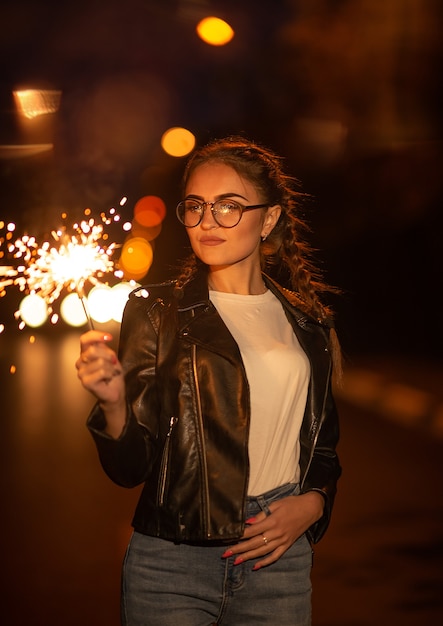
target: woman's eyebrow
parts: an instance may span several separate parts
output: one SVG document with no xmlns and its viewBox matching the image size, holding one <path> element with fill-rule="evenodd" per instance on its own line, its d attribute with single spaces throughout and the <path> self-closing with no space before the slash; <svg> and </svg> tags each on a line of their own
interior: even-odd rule
<svg viewBox="0 0 443 626">
<path fill-rule="evenodd" d="M 230 192 L 221 194 L 215 196 L 215 201 L 220 200 L 222 200 L 228 198 L 237 197 L 242 199 L 248 202 L 249 201 L 247 198 L 236 192 Z M 200 196 L 196 194 L 188 194 L 185 199 L 195 199 L 200 201 L 204 200 L 203 196 Z"/>
</svg>

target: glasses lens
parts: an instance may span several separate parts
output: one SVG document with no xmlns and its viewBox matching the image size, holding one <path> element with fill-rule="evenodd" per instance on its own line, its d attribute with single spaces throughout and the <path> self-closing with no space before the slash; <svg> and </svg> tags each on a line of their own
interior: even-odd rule
<svg viewBox="0 0 443 626">
<path fill-rule="evenodd" d="M 243 207 L 238 203 L 231 200 L 218 200 L 212 206 L 212 214 L 215 220 L 218 225 L 227 228 L 231 228 L 237 225 L 241 219 Z M 188 228 L 192 228 L 198 225 L 201 221 L 208 203 L 205 206 L 193 200 L 184 200 L 178 204 L 176 211 L 177 216 L 180 222 Z"/>
<path fill-rule="evenodd" d="M 228 228 L 236 226 L 240 221 L 242 213 L 242 206 L 231 200 L 219 200 L 214 203 L 213 208 L 213 217 L 220 226 Z"/>
<path fill-rule="evenodd" d="M 177 207 L 177 216 L 181 223 L 190 228 L 197 226 L 201 219 L 203 207 L 196 202 L 187 200 L 179 203 Z"/>
</svg>

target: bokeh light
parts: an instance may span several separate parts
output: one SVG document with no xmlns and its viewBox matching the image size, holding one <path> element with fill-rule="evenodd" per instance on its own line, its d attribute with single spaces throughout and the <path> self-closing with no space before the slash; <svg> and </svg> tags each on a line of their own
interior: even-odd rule
<svg viewBox="0 0 443 626">
<path fill-rule="evenodd" d="M 99 284 L 92 288 L 87 297 L 88 308 L 91 318 L 97 322 L 102 323 L 106 323 L 112 319 L 112 289 L 109 285 Z"/>
<path fill-rule="evenodd" d="M 139 225 L 149 228 L 157 226 L 162 222 L 166 215 L 166 208 L 165 204 L 161 198 L 157 196 L 149 195 L 150 196 L 145 196 L 139 199 L 135 205 L 134 210 L 134 218 Z"/>
<path fill-rule="evenodd" d="M 59 108 L 61 97 L 61 90 L 26 89 L 24 90 L 18 90 L 13 92 L 14 98 L 18 109 L 26 118 L 31 119 L 38 116 L 57 112 Z"/>
<path fill-rule="evenodd" d="M 60 307 L 60 315 L 65 322 L 71 326 L 78 327 L 85 325 L 87 322 L 87 317 L 80 299 L 77 293 L 69 293 L 62 301 Z"/>
<path fill-rule="evenodd" d="M 158 237 L 162 229 L 162 225 L 161 223 L 155 226 L 147 228 L 142 226 L 134 219 L 132 226 L 131 235 L 133 237 L 140 237 L 148 241 L 152 241 Z"/>
<path fill-rule="evenodd" d="M 112 319 L 115 321 L 120 323 L 122 319 L 124 309 L 128 299 L 130 293 L 139 285 L 135 283 L 121 282 L 112 287 Z"/>
<path fill-rule="evenodd" d="M 19 314 L 22 320 L 27 326 L 34 327 L 38 327 L 44 324 L 48 317 L 47 305 L 45 299 L 36 294 L 29 294 L 23 298 L 19 306 Z"/>
<path fill-rule="evenodd" d="M 195 136 L 187 129 L 180 127 L 174 127 L 167 130 L 163 135 L 161 139 L 161 145 L 164 151 L 171 156 L 176 157 L 182 157 L 187 155 L 194 149 L 196 141 Z"/>
<path fill-rule="evenodd" d="M 145 276 L 151 265 L 153 260 L 153 250 L 151 244 L 145 239 L 141 237 L 134 237 L 127 240 L 123 245 L 119 262 L 127 279 L 138 280 L 144 276 Z"/>
<path fill-rule="evenodd" d="M 203 19 L 199 22 L 196 28 L 199 37 L 206 43 L 210 45 L 217 46 L 225 45 L 233 39 L 234 35 L 234 31 L 230 25 L 225 21 L 219 18 L 211 16 Z"/>
</svg>

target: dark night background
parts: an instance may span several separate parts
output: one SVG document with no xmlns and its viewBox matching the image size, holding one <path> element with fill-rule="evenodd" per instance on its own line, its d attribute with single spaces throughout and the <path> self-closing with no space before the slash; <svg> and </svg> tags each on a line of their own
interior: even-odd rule
<svg viewBox="0 0 443 626">
<path fill-rule="evenodd" d="M 351 0 L 213 2 L 177 0 L 81 1 L 60 3 L 14 0 L 1 3 L 0 141 L 3 145 L 54 142 L 54 151 L 13 159 L 2 153 L 0 168 L 2 217 L 13 217 L 23 230 L 49 229 L 63 208 L 74 214 L 88 205 L 98 210 L 115 204 L 123 194 L 129 196 L 128 212 L 141 194 L 159 194 L 166 200 L 170 212 L 156 245 L 154 264 L 145 280 L 160 279 L 170 274 L 186 242 L 173 217 L 183 160 L 165 156 L 159 147 L 160 135 L 170 126 L 185 125 L 195 134 L 199 143 L 223 134 L 242 133 L 272 147 L 286 158 L 288 171 L 300 179 L 311 200 L 305 204 L 305 215 L 313 230 L 312 240 L 327 279 L 345 292 L 334 304 L 342 341 L 347 352 L 377 350 L 440 357 L 442 345 L 440 240 L 442 228 L 442 88 L 440 30 L 442 9 L 439 2 Z M 14 112 L 11 90 L 21 86 L 62 89 L 61 108 L 58 114 L 20 124 Z M 227 18 L 237 34 L 227 47 L 213 48 L 198 40 L 194 30 L 198 18 L 211 13 Z"/>
<path fill-rule="evenodd" d="M 144 195 L 161 195 L 169 208 L 145 282 L 167 279 L 186 252 L 186 236 L 174 217 L 184 159 L 168 157 L 160 147 L 161 135 L 172 126 L 187 126 L 200 144 L 217 136 L 241 133 L 269 146 L 286 158 L 286 170 L 299 179 L 309 198 L 302 207 L 325 279 L 343 291 L 332 299 L 346 359 L 345 384 L 337 394 L 341 424 L 340 456 L 344 468 L 330 530 L 316 549 L 313 572 L 314 626 L 414 626 L 443 623 L 442 579 L 443 533 L 441 446 L 443 439 L 443 324 L 441 242 L 443 227 L 443 85 L 441 40 L 443 3 L 439 0 L 97 0 L 2 0 L 0 7 L 0 220 L 14 220 L 18 233 L 33 233 L 41 242 L 58 224 L 63 210 L 74 220 L 89 206 L 96 215 L 128 197 L 121 217 L 131 219 L 136 200 Z M 103 473 L 85 422 L 93 401 L 77 380 L 74 367 L 82 329 L 69 328 L 61 322 L 19 332 L 13 316 L 21 297 L 14 286 L 0 302 L 0 323 L 7 327 L 0 335 L 0 489 L 2 504 L 0 528 L 2 623 L 13 626 L 118 626 L 120 571 L 138 491 L 118 488 Z M 11 92 L 18 88 L 58 89 L 63 93 L 58 113 L 25 121 L 17 116 Z M 226 19 L 236 31 L 233 41 L 223 48 L 209 47 L 194 33 L 197 21 L 210 13 Z M 52 149 L 33 154 L 35 144 L 54 144 Z"/>
</svg>

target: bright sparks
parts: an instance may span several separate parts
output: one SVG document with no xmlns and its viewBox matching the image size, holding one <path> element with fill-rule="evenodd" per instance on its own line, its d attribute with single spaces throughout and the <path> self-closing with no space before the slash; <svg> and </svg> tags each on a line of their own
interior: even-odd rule
<svg viewBox="0 0 443 626">
<path fill-rule="evenodd" d="M 100 278 L 106 274 L 113 271 L 114 264 L 111 258 L 115 246 L 112 244 L 105 248 L 99 242 L 103 233 L 103 226 L 94 224 L 92 219 L 83 222 L 77 227 L 79 231 L 77 235 L 69 236 L 59 231 L 51 233 L 57 246 L 45 241 L 39 248 L 34 238 L 19 239 L 15 242 L 16 252 L 16 258 L 23 259 L 26 264 L 21 275 L 14 281 L 22 291 L 26 290 L 39 295 L 50 305 L 59 297 L 63 289 L 82 293 L 86 282 L 97 284 Z"/>
<path fill-rule="evenodd" d="M 52 231 L 50 240 L 39 243 L 35 236 L 27 235 L 14 239 L 9 235 L 0 238 L 1 247 L 6 248 L 6 252 L 0 258 L 7 260 L 8 265 L 0 266 L 0 296 L 5 296 L 7 288 L 14 285 L 27 294 L 38 295 L 47 303 L 49 313 L 52 313 L 52 305 L 64 291 L 75 292 L 83 299 L 85 284 L 98 285 L 108 275 L 114 272 L 113 254 L 117 246 L 115 242 L 107 243 L 108 236 L 103 226 L 119 221 L 120 217 L 114 210 L 111 218 L 102 213 L 101 218 L 102 223 L 98 223 L 91 217 L 76 223 L 67 231 L 66 227 Z"/>
</svg>

